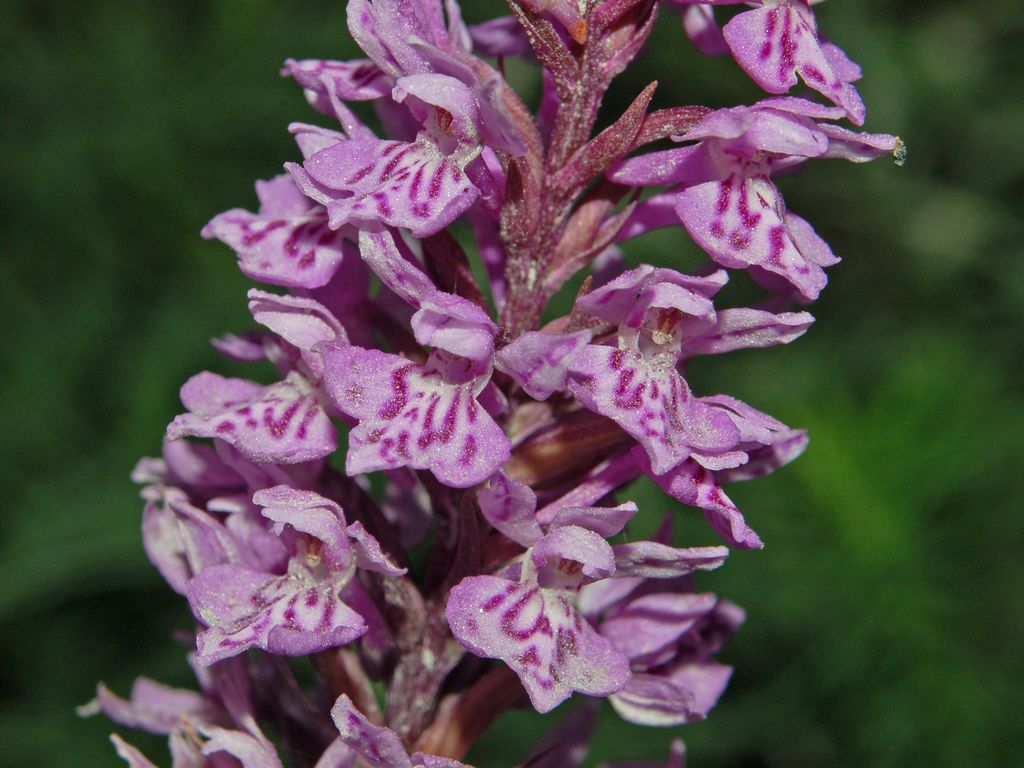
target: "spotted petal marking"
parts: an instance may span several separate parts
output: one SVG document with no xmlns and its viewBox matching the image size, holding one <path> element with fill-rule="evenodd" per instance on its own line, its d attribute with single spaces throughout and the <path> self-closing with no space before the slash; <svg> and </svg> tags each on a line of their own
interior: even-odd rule
<svg viewBox="0 0 1024 768">
<path fill-rule="evenodd" d="M 520 678 L 535 708 L 540 712 L 548 712 L 576 691 L 594 696 L 605 696 L 621 688 L 630 677 L 628 660 L 586 622 L 573 605 L 574 593 L 570 590 L 545 589 L 530 583 L 517 583 L 493 576 L 467 577 L 451 591 L 446 614 L 454 635 L 469 650 L 480 656 L 502 659 Z"/>
<path fill-rule="evenodd" d="M 189 436 L 220 439 L 236 448 L 243 456 L 257 463 L 297 463 L 321 458 L 333 452 L 337 446 L 337 432 L 309 386 L 299 374 L 291 373 L 284 381 L 265 387 L 242 379 L 230 379 L 205 371 L 193 377 L 182 387 L 182 401 L 191 412 L 179 416 L 168 426 L 167 435 L 171 440 Z"/>
<path fill-rule="evenodd" d="M 762 88 L 771 93 L 784 93 L 797 83 L 798 74 L 809 87 L 819 92 L 846 110 L 852 122 L 858 125 L 864 123 L 865 107 L 857 91 L 850 83 L 860 71 L 843 57 L 825 55 L 819 38 L 813 13 L 807 4 L 798 0 L 768 0 L 763 7 L 740 13 L 724 26 L 723 34 L 737 62 Z"/>
<path fill-rule="evenodd" d="M 422 136 L 413 143 L 356 139 L 337 143 L 314 154 L 301 166 L 287 165 L 303 192 L 327 207 L 331 228 L 337 228 L 349 223 L 358 225 L 378 222 L 410 229 L 415 237 L 426 237 L 444 228 L 467 209 L 479 194 L 465 173 L 465 167 L 479 152 L 479 147 L 447 155 L 428 137 Z"/>
<path fill-rule="evenodd" d="M 276 654 L 299 656 L 350 643 L 368 629 L 361 616 L 342 602 L 339 593 L 348 576 L 318 580 L 308 573 L 295 572 L 284 576 L 276 576 L 236 566 L 216 566 L 205 570 L 190 582 L 188 590 L 189 602 L 196 617 L 210 628 L 197 636 L 197 662 L 206 666 L 254 647 Z"/>
<path fill-rule="evenodd" d="M 738 431 L 727 417 L 700 403 L 691 393 L 686 383 L 674 368 L 674 360 L 647 360 L 640 352 L 592 345 L 581 351 L 574 360 L 569 381 L 569 390 L 585 407 L 612 419 L 644 446 L 657 473 L 666 472 L 689 456 L 692 451 L 719 453 L 732 448 L 738 440 Z"/>
<path fill-rule="evenodd" d="M 677 199 L 677 212 L 688 232 L 718 263 L 731 268 L 757 267 L 784 278 L 808 299 L 816 299 L 828 280 L 820 264 L 824 255 L 818 251 L 824 242 L 806 240 L 804 227 L 794 228 L 794 218 L 787 214 L 780 194 L 767 176 L 735 172 L 722 181 L 699 184 L 682 190 Z"/>
<path fill-rule="evenodd" d="M 261 202 L 260 213 L 251 213 L 242 209 L 233 209 L 214 217 L 202 231 L 203 238 L 218 239 L 236 251 L 241 271 L 252 279 L 271 284 L 315 289 L 330 281 L 344 257 L 342 234 L 328 227 L 327 212 L 302 194 L 288 175 L 281 175 L 269 181 L 257 181 L 257 192 Z"/>
<path fill-rule="evenodd" d="M 325 361 L 325 381 L 328 394 L 341 410 L 360 421 L 350 433 L 346 469 L 350 475 L 405 466 L 417 469 L 430 469 L 441 482 L 453 487 L 468 487 L 483 481 L 497 470 L 510 457 L 510 441 L 476 399 L 483 382 L 479 377 L 453 381 L 434 365 L 422 367 L 399 356 L 331 342 L 321 346 Z"/>
</svg>

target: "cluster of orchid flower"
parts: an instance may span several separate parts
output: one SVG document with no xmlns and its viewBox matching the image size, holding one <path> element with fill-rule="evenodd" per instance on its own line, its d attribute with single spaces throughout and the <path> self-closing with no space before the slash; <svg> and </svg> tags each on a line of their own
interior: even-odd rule
<svg viewBox="0 0 1024 768">
<path fill-rule="evenodd" d="M 720 29 L 713 8 L 737 0 L 510 0 L 511 15 L 468 27 L 455 0 L 348 0 L 348 28 L 368 58 L 359 61 L 289 60 L 284 68 L 333 126 L 291 125 L 304 161 L 256 187 L 261 210 L 223 212 L 203 232 L 235 249 L 243 273 L 285 292 L 249 291 L 249 309 L 262 330 L 217 339 L 214 345 L 232 361 L 272 363 L 282 378 L 272 385 L 200 372 L 180 390 L 186 412 L 170 423 L 161 459 L 143 459 L 133 477 L 143 485 L 145 550 L 172 588 L 187 599 L 198 625 L 192 661 L 202 692 L 172 689 L 142 677 L 127 700 L 102 687 L 87 711 L 102 711 L 119 724 L 168 735 L 173 766 L 454 767 L 502 711 L 527 705 L 546 713 L 575 693 L 608 698 L 618 715 L 634 723 L 667 727 L 702 719 L 722 694 L 732 671 L 713 657 L 744 619 L 739 607 L 694 587 L 693 573 L 721 566 L 727 546 L 677 547 L 671 513 L 649 541 L 621 536 L 638 507 L 614 495 L 644 474 L 681 503 L 700 509 L 727 545 L 746 549 L 763 545 L 721 486 L 770 473 L 802 453 L 807 435 L 731 397 L 694 395 L 680 371 L 691 357 L 788 343 L 808 330 L 812 316 L 784 308 L 816 299 L 836 258 L 807 222 L 787 210 L 772 177 L 798 170 L 809 158 L 867 159 L 903 151 L 896 137 L 854 132 L 833 121 L 864 122 L 857 65 L 819 35 L 812 10 L 804 0 L 745 2 Z M 594 129 L 607 87 L 643 49 L 660 10 L 682 10 L 685 31 L 703 53 L 727 53 L 772 96 L 751 106 L 651 108 L 654 82 L 600 132 Z M 628 269 L 617 244 L 680 222 L 715 264 L 694 275 L 644 264 Z M 588 703 L 522 763 L 534 767 L 579 765 Z M 501 62 L 512 55 L 539 61 L 544 85 L 535 115 L 504 80 Z M 760 308 L 715 308 L 728 272 L 743 268 L 771 294 Z M 589 268 L 568 315 L 549 318 L 552 298 Z M 116 735 L 117 753 L 135 768 L 153 764 Z M 831 103 L 785 95 L 799 78 Z M 388 137 L 379 137 L 354 102 L 369 102 Z M 683 746 L 676 741 L 667 765 L 682 766 Z"/>
</svg>

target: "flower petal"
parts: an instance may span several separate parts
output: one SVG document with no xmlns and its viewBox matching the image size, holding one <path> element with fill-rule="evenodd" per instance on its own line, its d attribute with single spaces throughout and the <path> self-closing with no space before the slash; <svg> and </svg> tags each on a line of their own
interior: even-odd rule
<svg viewBox="0 0 1024 768">
<path fill-rule="evenodd" d="M 495 356 L 495 367 L 512 377 L 534 399 L 545 400 L 555 392 L 564 390 L 569 368 L 576 353 L 590 342 L 592 333 L 586 329 L 574 333 L 558 334 L 542 332 L 527 332 L 499 351 Z"/>
<path fill-rule="evenodd" d="M 465 579 L 450 592 L 446 614 L 454 636 L 476 655 L 504 660 L 519 676 L 535 708 L 540 712 L 547 712 L 569 697 L 574 690 L 590 695 L 605 696 L 621 688 L 630 677 L 628 661 L 611 643 L 596 633 L 572 605 L 571 593 L 563 590 L 547 590 L 528 584 L 518 584 L 494 576 L 478 576 Z"/>
<path fill-rule="evenodd" d="M 368 629 L 361 616 L 342 602 L 339 592 L 345 581 L 336 579 L 315 582 L 298 575 L 275 576 L 235 566 L 216 566 L 204 570 L 189 583 L 188 596 L 193 613 L 210 628 L 198 634 L 196 659 L 204 667 L 254 647 L 276 654 L 300 656 L 351 643 Z"/>
<path fill-rule="evenodd" d="M 651 541 L 627 543 L 613 546 L 615 557 L 615 572 L 617 576 L 642 576 L 646 578 L 672 578 L 691 573 L 696 570 L 710 570 L 720 567 L 728 555 L 728 550 L 725 546 L 709 547 L 677 548 Z"/>
<path fill-rule="evenodd" d="M 353 475 L 376 470 L 407 466 L 417 469 L 430 469 L 441 482 L 453 487 L 468 487 L 484 481 L 509 459 L 511 442 L 476 399 L 477 378 L 458 384 L 450 383 L 436 367 L 424 368 L 395 355 L 330 342 L 320 347 L 325 360 L 325 384 L 329 396 L 342 411 L 359 420 L 359 424 L 350 432 L 346 470 Z"/>
<path fill-rule="evenodd" d="M 807 299 L 815 300 L 827 281 L 819 262 L 819 244 L 816 240 L 811 249 L 801 248 L 801 238 L 806 232 L 794 232 L 778 191 L 767 176 L 748 176 L 744 173 L 736 172 L 723 181 L 704 183 L 682 190 L 677 199 L 677 212 L 688 232 L 718 263 L 731 268 L 758 267 L 786 279 Z"/>
<path fill-rule="evenodd" d="M 865 115 L 864 105 L 856 89 L 833 69 L 833 61 L 840 65 L 839 72 L 849 77 L 854 72 L 833 54 L 831 62 L 821 47 L 813 13 L 805 2 L 790 2 L 768 2 L 765 6 L 738 14 L 723 27 L 723 34 L 737 62 L 762 88 L 771 93 L 784 93 L 797 83 L 797 73 L 809 87 L 821 93 L 846 110 L 851 120 L 858 125 L 863 123 Z"/>
<path fill-rule="evenodd" d="M 422 137 L 413 143 L 356 139 L 340 142 L 313 155 L 300 167 L 289 164 L 288 168 L 304 192 L 327 206 L 332 229 L 351 222 L 360 225 L 378 222 L 410 229 L 415 237 L 425 237 L 446 227 L 472 204 L 479 192 L 465 174 L 465 166 L 475 157 L 474 153 L 446 154 L 430 139 Z"/>
<path fill-rule="evenodd" d="M 265 387 L 240 379 L 228 379 L 206 371 L 193 377 L 182 387 L 182 401 L 192 412 L 178 416 L 167 429 L 167 436 L 172 440 L 187 436 L 218 438 L 238 449 L 243 456 L 257 463 L 295 463 L 308 461 L 329 455 L 337 448 L 337 432 L 307 382 L 298 373 L 291 373 L 284 381 Z"/>
<path fill-rule="evenodd" d="M 474 303 L 460 296 L 438 290 L 424 272 L 404 258 L 399 251 L 391 234 L 387 232 L 361 232 L 359 240 L 361 257 L 389 288 L 417 310 L 412 319 L 412 326 L 417 341 L 481 363 L 488 363 L 493 353 L 493 341 L 498 329 L 487 313 Z"/>
<path fill-rule="evenodd" d="M 691 394 L 688 386 L 671 365 L 660 361 L 651 362 L 638 352 L 591 345 L 580 352 L 574 360 L 569 380 L 569 390 L 585 407 L 613 420 L 640 443 L 648 453 L 656 472 L 665 472 L 688 457 L 693 450 L 717 453 L 733 448 L 738 440 L 738 431 L 728 418 L 703 405 Z"/>
<path fill-rule="evenodd" d="M 257 191 L 263 203 L 257 215 L 241 209 L 234 209 L 218 215 L 202 229 L 202 237 L 219 239 L 236 251 L 241 271 L 252 279 L 267 283 L 295 287 L 312 288 L 324 285 L 331 279 L 344 257 L 343 234 L 329 229 L 326 211 L 316 206 L 297 189 L 293 180 L 286 174 L 265 182 L 257 182 Z"/>
<path fill-rule="evenodd" d="M 357 709 L 347 695 L 342 694 L 337 700 L 331 710 L 331 716 L 341 736 L 342 741 L 361 756 L 364 761 L 372 768 L 413 768 L 409 757 L 398 735 L 390 729 L 374 725 Z"/>
<path fill-rule="evenodd" d="M 529 486 L 509 476 L 503 471 L 498 471 L 489 479 L 487 483 L 478 493 L 477 497 L 482 514 L 496 529 L 509 538 L 525 547 L 529 547 L 544 535 L 536 516 L 536 496 Z"/>
</svg>

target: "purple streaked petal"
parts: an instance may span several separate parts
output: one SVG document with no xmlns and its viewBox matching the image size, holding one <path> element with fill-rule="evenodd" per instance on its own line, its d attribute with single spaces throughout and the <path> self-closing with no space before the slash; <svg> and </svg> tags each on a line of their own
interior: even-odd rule
<svg viewBox="0 0 1024 768">
<path fill-rule="evenodd" d="M 325 385 L 329 395 L 338 408 L 360 421 L 350 433 L 346 470 L 351 474 L 407 466 L 417 469 L 430 469 L 441 482 L 454 487 L 469 487 L 486 479 L 509 459 L 511 444 L 502 430 L 476 400 L 480 379 L 470 378 L 462 383 L 453 383 L 436 367 L 422 367 L 394 355 L 330 342 L 320 347 L 325 360 Z"/>
<path fill-rule="evenodd" d="M 479 490 L 477 496 L 480 509 L 485 518 L 501 533 L 525 547 L 531 546 L 544 535 L 536 516 L 536 496 L 528 485 L 509 476 L 503 471 L 498 471 L 488 481 L 486 485 Z"/>
<path fill-rule="evenodd" d="M 362 617 L 340 600 L 339 591 L 345 580 L 332 579 L 316 582 L 297 573 L 284 576 L 275 576 L 235 566 L 214 566 L 203 571 L 189 583 L 188 596 L 190 605 L 197 618 L 210 628 L 198 634 L 196 660 L 204 667 L 254 647 L 279 655 L 300 656 L 351 643 L 368 629 Z"/>
<path fill-rule="evenodd" d="M 615 557 L 615 572 L 617 576 L 642 576 L 646 578 L 672 578 L 688 574 L 698 570 L 712 570 L 721 566 L 728 555 L 728 548 L 723 546 L 707 547 L 676 548 L 650 540 L 612 546 Z"/>
<path fill-rule="evenodd" d="M 519 676 L 538 712 L 547 712 L 569 697 L 574 690 L 590 695 L 605 696 L 621 688 L 630 677 L 628 660 L 606 640 L 596 633 L 572 605 L 572 592 L 563 590 L 545 590 L 527 583 L 518 584 L 493 576 L 467 577 L 450 592 L 446 614 L 454 636 L 475 655 L 504 660 Z"/>
<path fill-rule="evenodd" d="M 693 450 L 719 453 L 735 446 L 739 434 L 729 418 L 701 404 L 691 394 L 688 386 L 675 369 L 658 361 L 650 362 L 641 353 L 608 347 L 588 346 L 575 357 L 569 382 L 571 393 L 587 408 L 610 418 L 641 443 L 648 453 L 656 472 L 666 472 L 689 456 Z"/>
<path fill-rule="evenodd" d="M 265 387 L 240 379 L 229 379 L 207 372 L 194 376 L 182 387 L 182 401 L 191 412 L 179 416 L 168 426 L 167 437 L 173 440 L 187 436 L 217 438 L 237 448 L 242 455 L 256 463 L 297 463 L 321 458 L 333 452 L 337 446 L 337 432 L 319 403 L 315 393 L 304 379 L 296 373 L 289 374 L 285 381 Z"/>
<path fill-rule="evenodd" d="M 730 268 L 758 267 L 787 280 L 807 299 L 816 299 L 827 280 L 819 263 L 823 242 L 806 240 L 807 230 L 794 230 L 792 217 L 786 213 L 781 195 L 767 176 L 747 176 L 738 172 L 723 181 L 701 184 L 682 190 L 677 199 L 677 211 L 691 237 L 719 263 Z"/>
<path fill-rule="evenodd" d="M 412 143 L 358 139 L 341 142 L 320 151 L 308 159 L 302 167 L 287 166 L 305 193 L 326 204 L 332 229 L 347 224 L 366 225 L 378 222 L 410 229 L 415 237 L 425 237 L 444 228 L 465 211 L 477 197 L 478 191 L 468 178 L 464 169 L 479 150 L 446 154 L 430 139 L 422 137 Z"/>
<path fill-rule="evenodd" d="M 564 391 L 569 368 L 575 355 L 590 342 L 592 334 L 586 329 L 574 333 L 558 334 L 543 332 L 527 332 L 499 351 L 495 356 L 495 367 L 512 377 L 533 399 L 544 400 L 557 391 Z"/>
<path fill-rule="evenodd" d="M 723 34 L 738 63 L 762 88 L 771 93 L 784 93 L 797 83 L 797 73 L 809 87 L 821 93 L 846 110 L 852 122 L 861 125 L 865 114 L 864 104 L 855 88 L 838 74 L 821 48 L 813 13 L 806 3 L 772 0 L 764 6 L 738 14 L 723 27 Z M 853 71 L 831 52 L 832 60 L 840 65 L 840 72 L 848 76 Z"/>
<path fill-rule="evenodd" d="M 304 60 L 286 59 L 281 75 L 292 77 L 304 89 L 326 97 L 328 85 L 334 90 L 334 96 L 343 101 L 363 101 L 376 99 L 389 95 L 392 86 L 385 74 L 372 62 L 368 60 L 335 61 L 311 59 Z"/>
<path fill-rule="evenodd" d="M 253 279 L 262 282 L 293 287 L 313 288 L 326 284 L 335 273 L 344 256 L 342 233 L 333 231 L 328 225 L 327 213 L 301 194 L 289 176 L 283 175 L 266 182 L 257 182 L 257 192 L 263 202 L 257 215 L 241 209 L 234 209 L 221 214 L 210 221 L 202 231 L 203 238 L 217 238 L 236 251 L 241 271 Z"/>
<path fill-rule="evenodd" d="M 685 504 L 701 508 L 712 527 L 728 544 L 746 549 L 759 549 L 763 547 L 763 543 L 757 534 L 749 527 L 740 511 L 724 492 L 717 481 L 715 474 L 693 461 L 685 461 L 661 475 L 651 471 L 651 478 L 669 495 Z M 646 463 L 646 456 L 634 449 L 634 457 Z"/>
<path fill-rule="evenodd" d="M 360 756 L 372 768 L 413 768 L 409 757 L 398 735 L 390 729 L 373 724 L 358 710 L 347 695 L 342 694 L 337 700 L 331 710 L 331 716 L 340 734 L 341 740 Z"/>
<path fill-rule="evenodd" d="M 275 523 L 274 530 L 279 536 L 286 524 L 301 532 L 319 539 L 323 545 L 318 557 L 323 559 L 330 572 L 343 572 L 352 561 L 352 553 L 345 530 L 345 519 L 341 507 L 335 502 L 311 491 L 297 490 L 284 484 L 257 491 L 252 498 L 253 503 L 263 508 L 262 515 Z"/>
</svg>

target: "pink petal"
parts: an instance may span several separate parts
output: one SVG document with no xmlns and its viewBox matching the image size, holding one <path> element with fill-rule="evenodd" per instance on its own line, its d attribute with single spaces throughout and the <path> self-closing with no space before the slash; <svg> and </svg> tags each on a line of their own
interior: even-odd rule
<svg viewBox="0 0 1024 768">
<path fill-rule="evenodd" d="M 358 225 L 378 222 L 410 229 L 415 237 L 425 237 L 445 227 L 466 210 L 478 196 L 478 190 L 468 179 L 464 169 L 474 155 L 447 155 L 430 139 L 422 138 L 413 143 L 359 139 L 344 141 L 322 150 L 309 158 L 302 167 L 288 166 L 303 191 L 327 206 L 331 227 L 336 228 L 350 222 Z"/>
<path fill-rule="evenodd" d="M 409 757 L 398 735 L 390 729 L 374 725 L 357 709 L 347 695 L 342 694 L 331 709 L 331 716 L 341 736 L 341 740 L 360 756 L 372 768 L 413 768 Z"/>
<path fill-rule="evenodd" d="M 598 635 L 573 607 L 571 593 L 561 590 L 548 590 L 526 584 L 517 584 L 494 576 L 479 576 L 465 579 L 450 592 L 446 614 L 454 635 L 464 646 L 477 655 L 504 660 L 519 676 L 535 708 L 541 712 L 549 711 L 576 691 L 597 696 L 605 696 L 621 688 L 630 677 L 628 660 L 605 639 Z"/>
<path fill-rule="evenodd" d="M 771 93 L 784 93 L 797 83 L 797 73 L 808 86 L 821 93 L 846 110 L 851 120 L 859 125 L 863 123 L 865 111 L 863 103 L 855 88 L 837 74 L 821 47 L 812 11 L 804 2 L 772 2 L 763 7 L 740 13 L 724 26 L 723 34 L 738 63 L 762 88 Z M 847 75 L 853 74 L 848 66 L 841 65 L 840 71 Z M 842 63 L 833 56 L 837 64 Z"/>
<path fill-rule="evenodd" d="M 172 440 L 187 436 L 217 438 L 235 447 L 247 458 L 258 463 L 295 463 L 308 461 L 329 455 L 337 448 L 337 432 L 317 400 L 315 393 L 300 375 L 292 372 L 284 381 L 265 387 L 241 379 L 228 379 L 209 372 L 199 374 L 188 381 L 182 389 L 182 400 L 192 412 L 177 417 L 168 428 L 167 437 Z"/>
<path fill-rule="evenodd" d="M 327 284 L 344 258 L 342 234 L 329 228 L 326 212 L 300 193 L 289 176 L 282 175 L 268 182 L 257 182 L 257 191 L 263 203 L 257 215 L 241 209 L 234 209 L 218 215 L 203 228 L 202 235 L 207 239 L 216 238 L 236 250 L 241 271 L 254 280 L 284 286 L 312 288 Z"/>
<path fill-rule="evenodd" d="M 672 367 L 647 361 L 641 353 L 607 347 L 588 346 L 575 358 L 570 379 L 570 391 L 587 408 L 610 418 L 636 439 L 647 451 L 656 472 L 665 472 L 688 457 L 692 450 L 715 452 L 729 449 L 736 444 L 738 434 L 733 424 L 725 417 L 702 405 L 692 396 L 686 383 Z"/>
<path fill-rule="evenodd" d="M 804 229 L 794 230 L 777 189 L 766 176 L 747 176 L 737 171 L 722 182 L 709 182 L 684 189 L 677 198 L 677 211 L 687 230 L 697 243 L 722 265 L 731 268 L 759 267 L 788 281 L 808 299 L 815 300 L 827 281 L 819 262 L 822 242 L 806 243 Z"/>
<path fill-rule="evenodd" d="M 320 582 L 311 581 L 299 575 L 275 576 L 235 566 L 216 566 L 205 570 L 190 582 L 188 596 L 194 615 L 210 628 L 198 634 L 196 659 L 203 667 L 255 647 L 277 654 L 302 657 L 327 648 L 349 644 L 368 629 L 361 616 L 346 605 L 338 596 L 344 581 L 330 579 Z"/>
<path fill-rule="evenodd" d="M 531 546 L 544 535 L 536 516 L 536 495 L 526 484 L 508 476 L 502 470 L 493 475 L 478 493 L 477 497 L 482 514 L 496 529 L 509 538 L 526 547 Z"/>
<path fill-rule="evenodd" d="M 544 400 L 557 391 L 563 391 L 566 387 L 566 379 L 570 365 L 577 352 L 587 345 L 592 337 L 590 331 L 582 330 L 574 333 L 560 334 L 541 332 L 527 332 L 500 350 L 495 357 L 495 367 L 513 377 L 533 399 Z"/>
<path fill-rule="evenodd" d="M 502 430 L 476 400 L 480 380 L 471 378 L 464 383 L 452 383 L 435 367 L 424 368 L 395 355 L 331 342 L 320 347 L 325 359 L 325 385 L 330 398 L 343 411 L 360 421 L 350 433 L 347 471 L 353 475 L 371 471 L 407 466 L 417 469 L 430 469 L 440 481 L 453 487 L 469 487 L 485 480 L 509 459 L 511 443 Z"/>
</svg>

